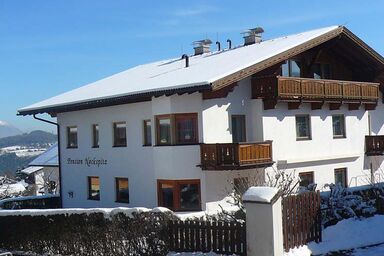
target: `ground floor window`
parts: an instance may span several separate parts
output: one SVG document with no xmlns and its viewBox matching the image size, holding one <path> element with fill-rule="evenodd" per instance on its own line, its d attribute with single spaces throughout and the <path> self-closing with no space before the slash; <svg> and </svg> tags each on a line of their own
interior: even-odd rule
<svg viewBox="0 0 384 256">
<path fill-rule="evenodd" d="M 347 168 L 339 168 L 334 170 L 335 179 L 335 183 L 336 185 L 339 184 L 343 187 L 347 187 Z"/>
<path fill-rule="evenodd" d="M 299 176 L 300 182 L 299 186 L 303 187 L 308 188 L 309 185 L 314 183 L 314 173 L 312 172 L 301 172 L 303 173 L 299 173 Z"/>
<path fill-rule="evenodd" d="M 116 202 L 127 203 L 129 203 L 129 187 L 128 178 L 116 178 Z"/>
<path fill-rule="evenodd" d="M 91 200 L 100 200 L 100 182 L 99 177 L 88 177 L 88 199 Z"/>
<path fill-rule="evenodd" d="M 200 180 L 158 180 L 158 205 L 164 207 L 177 211 L 201 210 L 201 201 Z"/>
</svg>

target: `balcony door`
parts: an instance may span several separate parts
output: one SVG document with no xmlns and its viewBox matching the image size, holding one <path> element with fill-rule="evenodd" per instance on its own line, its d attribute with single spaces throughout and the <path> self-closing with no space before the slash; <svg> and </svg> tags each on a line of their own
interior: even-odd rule
<svg viewBox="0 0 384 256">
<path fill-rule="evenodd" d="M 231 119 L 232 125 L 232 139 L 233 143 L 246 142 L 246 124 L 245 115 L 232 115 Z"/>
</svg>

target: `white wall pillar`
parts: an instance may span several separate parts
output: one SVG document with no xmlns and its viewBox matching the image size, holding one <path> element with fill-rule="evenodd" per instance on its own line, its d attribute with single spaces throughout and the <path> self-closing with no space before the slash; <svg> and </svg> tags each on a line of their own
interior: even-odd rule
<svg viewBox="0 0 384 256">
<path fill-rule="evenodd" d="M 258 256 L 282 256 L 284 251 L 283 246 L 282 215 L 282 210 L 281 197 L 278 189 L 270 187 L 250 187 L 243 196 L 243 201 L 245 205 L 246 213 L 246 227 L 247 249 L 247 255 Z"/>
</svg>

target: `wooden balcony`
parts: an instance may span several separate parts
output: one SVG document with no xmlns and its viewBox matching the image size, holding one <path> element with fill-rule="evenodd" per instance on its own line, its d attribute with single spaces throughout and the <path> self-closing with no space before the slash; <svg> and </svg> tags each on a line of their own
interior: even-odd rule
<svg viewBox="0 0 384 256">
<path fill-rule="evenodd" d="M 384 135 L 378 135 L 374 136 L 365 136 L 365 149 L 366 155 L 370 156 L 379 155 L 384 155 Z"/>
<path fill-rule="evenodd" d="M 201 163 L 200 167 L 204 170 L 228 170 L 249 169 L 253 168 L 270 166 L 273 164 L 272 157 L 272 141 L 264 141 L 266 142 L 248 143 L 231 143 L 209 144 L 200 144 L 201 159 Z"/>
<path fill-rule="evenodd" d="M 266 77 L 254 78 L 252 82 L 252 92 L 253 98 L 262 98 L 268 101 L 272 101 L 276 104 L 277 102 L 300 103 L 304 102 L 315 103 L 348 104 L 354 104 L 354 106 L 364 104 L 370 109 L 374 108 L 377 104 L 379 96 L 379 83 L 347 81 L 305 78 L 285 77 L 278 76 L 276 77 Z"/>
</svg>

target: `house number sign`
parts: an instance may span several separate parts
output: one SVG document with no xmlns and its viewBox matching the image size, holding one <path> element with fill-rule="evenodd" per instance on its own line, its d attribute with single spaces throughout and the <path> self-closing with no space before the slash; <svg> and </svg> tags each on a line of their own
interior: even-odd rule
<svg viewBox="0 0 384 256">
<path fill-rule="evenodd" d="M 94 157 L 95 158 L 87 157 L 83 159 L 77 159 L 67 158 L 67 164 L 70 165 L 84 165 L 88 167 L 99 167 L 103 165 L 107 165 L 107 160 L 102 158 L 98 158 Z"/>
</svg>

